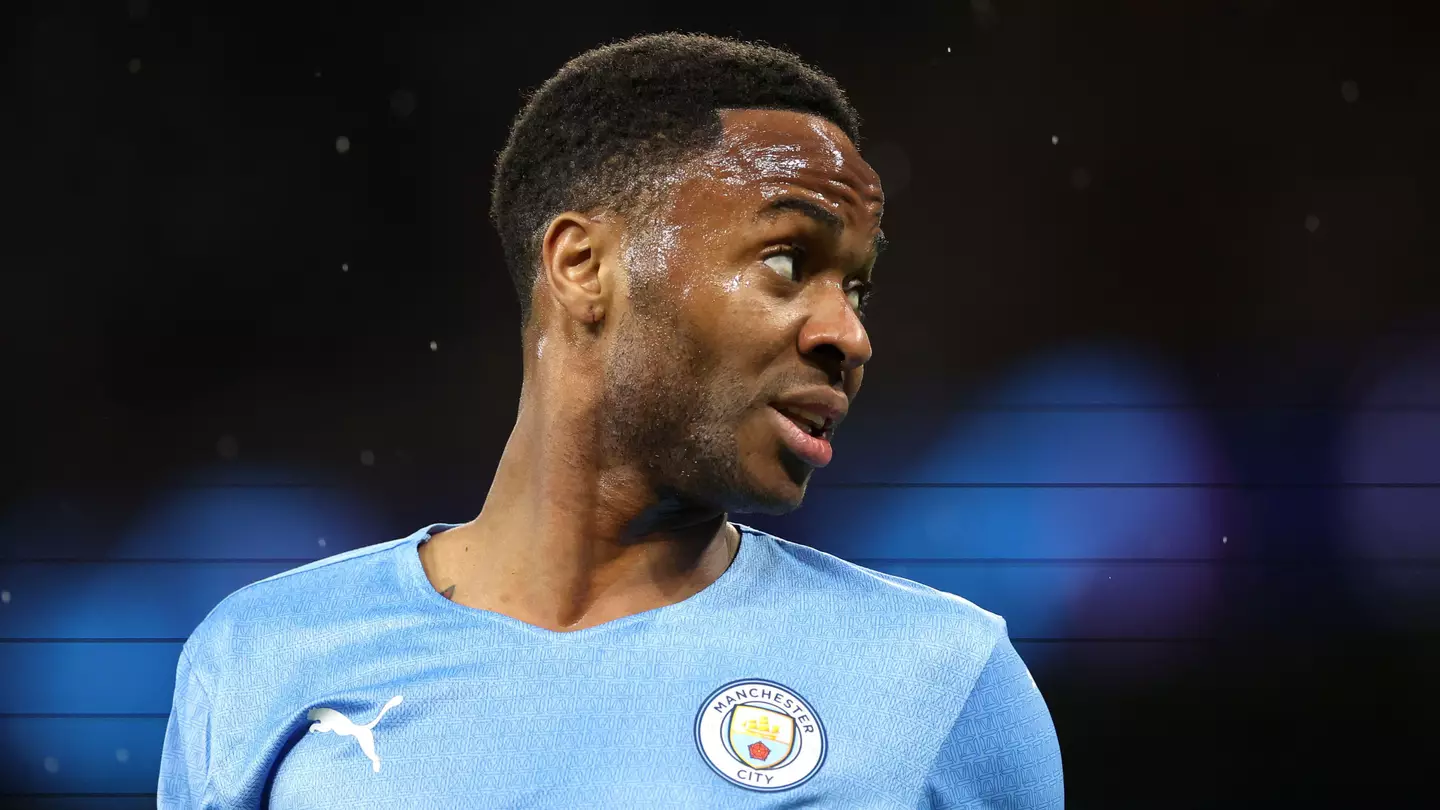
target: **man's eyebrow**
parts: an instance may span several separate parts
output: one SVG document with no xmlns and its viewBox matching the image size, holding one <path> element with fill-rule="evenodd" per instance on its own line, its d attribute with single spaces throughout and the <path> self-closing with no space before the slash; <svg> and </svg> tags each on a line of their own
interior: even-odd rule
<svg viewBox="0 0 1440 810">
<path fill-rule="evenodd" d="M 798 212 L 815 221 L 834 236 L 838 236 L 844 229 L 843 220 L 836 214 L 816 202 L 800 197 L 783 197 L 772 201 L 761 208 L 756 215 L 756 219 L 773 219 L 787 212 Z M 890 245 L 883 232 L 878 232 L 873 241 L 873 252 L 877 257 Z"/>
<path fill-rule="evenodd" d="M 793 211 L 805 215 L 836 235 L 843 231 L 844 224 L 840 217 L 823 206 L 810 200 L 798 197 L 784 197 L 772 201 L 760 209 L 757 213 L 756 219 L 773 219 L 784 213 Z"/>
</svg>

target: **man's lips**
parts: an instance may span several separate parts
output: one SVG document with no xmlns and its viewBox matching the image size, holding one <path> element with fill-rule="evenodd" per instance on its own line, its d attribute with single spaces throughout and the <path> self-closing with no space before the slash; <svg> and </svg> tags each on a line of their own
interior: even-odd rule
<svg viewBox="0 0 1440 810">
<path fill-rule="evenodd" d="M 833 459 L 833 450 L 830 440 L 836 425 L 845 417 L 848 409 L 848 398 L 831 388 L 817 388 L 794 392 L 779 399 L 770 406 L 777 416 L 777 426 L 786 443 L 795 454 L 807 463 L 816 467 L 824 467 Z"/>
<path fill-rule="evenodd" d="M 775 409 L 790 416 L 814 433 L 830 434 L 838 423 L 843 420 L 848 410 L 848 399 L 844 394 L 827 387 L 820 387 L 793 392 L 778 399 L 771 404 Z"/>
<path fill-rule="evenodd" d="M 803 461 L 814 467 L 823 467 L 829 464 L 833 457 L 833 447 L 823 432 L 820 436 L 812 435 L 793 418 L 773 406 L 769 409 L 777 426 L 778 431 L 788 448 Z"/>
</svg>

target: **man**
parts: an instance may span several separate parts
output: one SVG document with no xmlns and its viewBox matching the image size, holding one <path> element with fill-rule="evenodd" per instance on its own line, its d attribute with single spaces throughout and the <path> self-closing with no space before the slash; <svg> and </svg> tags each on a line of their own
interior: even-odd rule
<svg viewBox="0 0 1440 810">
<path fill-rule="evenodd" d="M 1060 808 L 1063 800 L 1058 744 L 1045 703 L 1009 641 L 1003 620 L 957 597 L 857 566 L 727 520 L 728 512 L 782 512 L 800 506 L 812 470 L 831 461 L 831 438 L 856 394 L 872 350 L 861 317 L 881 236 L 882 185 L 856 149 L 857 116 L 834 82 L 784 51 L 705 36 L 656 35 L 614 44 L 574 58 L 527 102 L 496 165 L 492 212 L 522 304 L 524 375 L 517 421 L 480 514 L 467 524 L 440 524 L 268 578 L 228 596 L 184 645 L 158 791 L 162 807 L 665 808 Z"/>
</svg>

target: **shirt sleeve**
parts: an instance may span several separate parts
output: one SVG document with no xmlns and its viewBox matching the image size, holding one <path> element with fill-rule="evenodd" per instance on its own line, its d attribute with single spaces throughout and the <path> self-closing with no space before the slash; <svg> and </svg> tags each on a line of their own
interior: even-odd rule
<svg viewBox="0 0 1440 810">
<path fill-rule="evenodd" d="M 182 649 L 177 669 L 175 689 L 161 756 L 157 800 L 159 810 L 198 810 L 204 802 L 210 763 L 211 709 L 210 700 L 193 667 L 187 651 Z"/>
<path fill-rule="evenodd" d="M 1033 678 L 1006 635 L 1001 635 L 926 777 L 928 807 L 937 810 L 1062 810 L 1064 802 L 1063 774 L 1058 740 L 1048 708 Z"/>
</svg>

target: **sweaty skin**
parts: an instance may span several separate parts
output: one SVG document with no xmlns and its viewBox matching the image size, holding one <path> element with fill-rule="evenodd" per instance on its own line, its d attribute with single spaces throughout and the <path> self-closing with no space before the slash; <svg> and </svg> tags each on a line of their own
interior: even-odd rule
<svg viewBox="0 0 1440 810">
<path fill-rule="evenodd" d="M 542 268 L 534 292 L 534 316 L 525 336 L 524 375 L 518 417 L 478 517 L 419 546 L 421 561 L 433 586 L 457 604 L 500 613 L 555 632 L 578 630 L 683 600 L 708 586 L 730 565 L 740 542 L 727 511 L 784 513 L 800 505 L 812 468 L 786 445 L 773 403 L 801 392 L 820 392 L 843 404 L 856 397 L 872 347 L 858 311 L 880 246 L 883 197 L 879 179 L 843 131 L 821 118 L 793 111 L 723 110 L 720 146 L 666 178 L 660 203 L 640 222 L 605 212 L 565 212 L 552 220 L 542 239 Z"/>
</svg>

